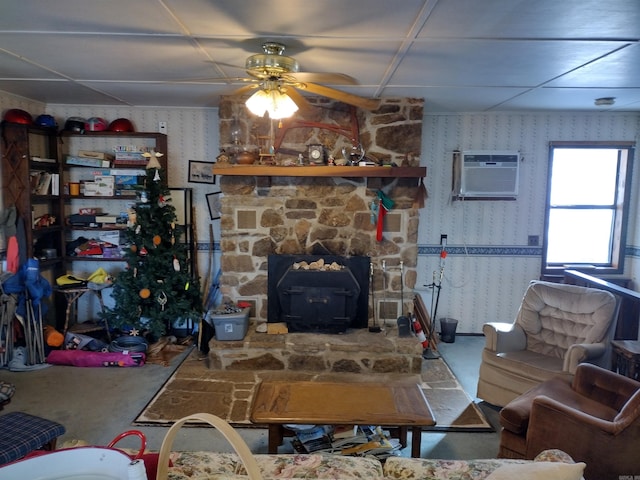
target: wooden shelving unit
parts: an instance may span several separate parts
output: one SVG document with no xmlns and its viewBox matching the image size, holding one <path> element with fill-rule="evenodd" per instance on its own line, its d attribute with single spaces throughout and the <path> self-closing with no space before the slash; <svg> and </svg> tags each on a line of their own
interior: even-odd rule
<svg viewBox="0 0 640 480">
<path fill-rule="evenodd" d="M 349 166 L 281 166 L 259 165 L 220 165 L 216 164 L 213 168 L 214 175 L 245 176 L 271 176 L 294 177 L 350 177 L 405 178 L 422 178 L 426 176 L 426 167 L 393 167 L 379 166 L 371 167 Z"/>
</svg>

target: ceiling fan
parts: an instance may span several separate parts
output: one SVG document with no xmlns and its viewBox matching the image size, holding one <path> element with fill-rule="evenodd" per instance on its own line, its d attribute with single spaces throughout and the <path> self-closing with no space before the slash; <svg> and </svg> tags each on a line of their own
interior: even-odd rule
<svg viewBox="0 0 640 480">
<path fill-rule="evenodd" d="M 239 79 L 251 83 L 233 92 L 236 94 L 245 94 L 256 88 L 260 88 L 264 94 L 286 95 L 302 110 L 309 108 L 310 104 L 299 91 L 307 92 L 332 99 L 367 110 L 375 110 L 379 104 L 378 99 L 371 99 L 352 94 L 320 84 L 323 83 L 350 85 L 358 83 L 353 78 L 347 75 L 338 73 L 322 73 L 300 72 L 298 63 L 294 58 L 284 55 L 285 45 L 277 42 L 264 42 L 262 46 L 264 53 L 252 55 L 246 59 L 245 69 L 249 77 Z"/>
</svg>

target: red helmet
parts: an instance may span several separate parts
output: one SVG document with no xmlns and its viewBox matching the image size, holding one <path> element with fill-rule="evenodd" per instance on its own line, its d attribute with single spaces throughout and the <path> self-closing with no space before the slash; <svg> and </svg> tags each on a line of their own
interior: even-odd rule
<svg viewBox="0 0 640 480">
<path fill-rule="evenodd" d="M 85 126 L 85 131 L 103 131 L 107 130 L 108 126 L 106 120 L 100 117 L 91 117 L 86 121 Z"/>
<path fill-rule="evenodd" d="M 133 125 L 129 119 L 123 118 L 118 118 L 110 123 L 108 130 L 115 132 L 135 132 Z"/>
<path fill-rule="evenodd" d="M 10 109 L 5 113 L 4 117 L 4 121 L 11 123 L 23 124 L 30 125 L 33 123 L 33 119 L 31 115 L 27 112 L 23 110 L 19 109 Z"/>
</svg>

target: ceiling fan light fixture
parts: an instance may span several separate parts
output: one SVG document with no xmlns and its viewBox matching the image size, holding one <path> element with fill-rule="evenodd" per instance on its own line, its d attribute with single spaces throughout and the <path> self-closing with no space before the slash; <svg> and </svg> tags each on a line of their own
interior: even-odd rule
<svg viewBox="0 0 640 480">
<path fill-rule="evenodd" d="M 286 94 L 277 89 L 272 89 L 268 90 L 260 89 L 249 98 L 245 103 L 250 112 L 262 118 L 266 111 L 271 119 L 281 119 L 291 117 L 299 108 L 292 99 Z"/>
<path fill-rule="evenodd" d="M 245 63 L 245 68 L 247 72 L 258 77 L 268 77 L 277 76 L 286 73 L 297 73 L 299 70 L 299 64 L 294 58 L 284 55 L 285 45 L 275 42 L 267 42 L 262 45 L 264 54 L 256 54 L 248 57 Z"/>
</svg>

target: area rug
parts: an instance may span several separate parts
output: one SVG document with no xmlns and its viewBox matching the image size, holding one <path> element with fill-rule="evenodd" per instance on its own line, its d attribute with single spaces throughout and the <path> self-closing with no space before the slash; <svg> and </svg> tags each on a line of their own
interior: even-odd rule
<svg viewBox="0 0 640 480">
<path fill-rule="evenodd" d="M 204 361 L 199 360 L 196 352 L 192 352 L 169 378 L 134 421 L 135 425 L 154 426 L 166 426 L 191 413 L 205 412 L 213 414 L 225 420 L 235 427 L 262 427 L 249 421 L 250 406 L 258 384 L 263 380 L 288 381 L 405 382 L 419 383 L 438 423 L 435 427 L 425 427 L 425 430 L 442 431 L 494 431 L 483 413 L 462 388 L 445 361 L 440 358 L 424 360 L 421 374 L 381 374 L 369 375 L 348 373 L 273 371 L 229 371 L 209 369 Z"/>
</svg>

